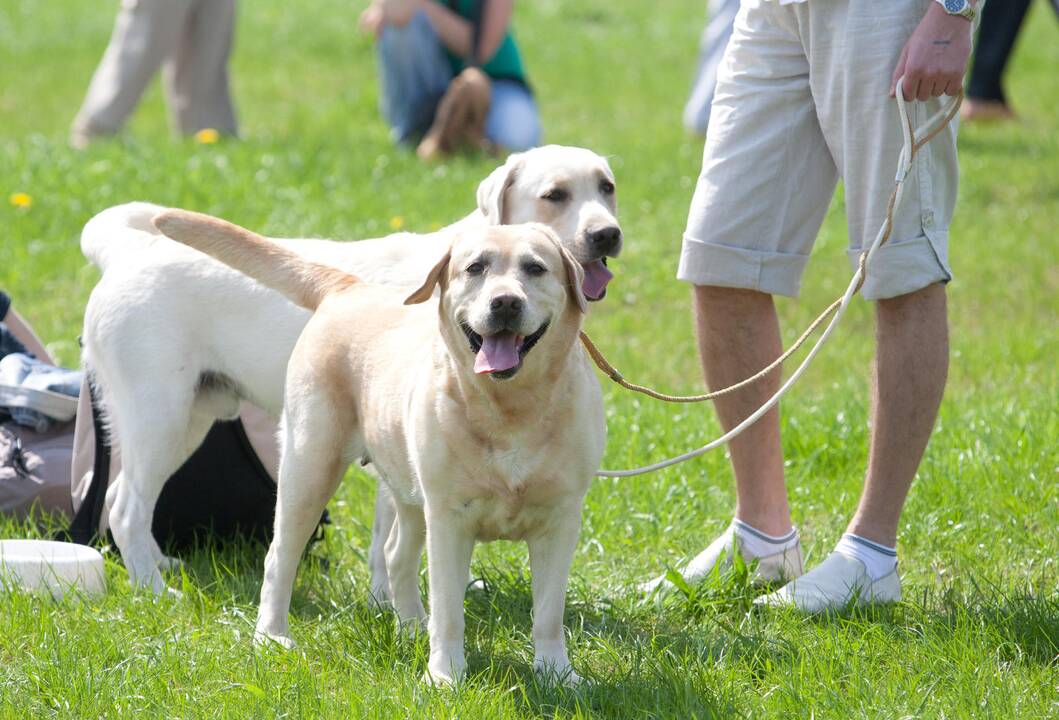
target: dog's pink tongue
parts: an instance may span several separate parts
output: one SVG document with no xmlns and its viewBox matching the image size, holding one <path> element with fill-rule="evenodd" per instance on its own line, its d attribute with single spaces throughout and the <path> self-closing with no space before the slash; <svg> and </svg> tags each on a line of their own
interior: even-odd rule
<svg viewBox="0 0 1059 720">
<path fill-rule="evenodd" d="M 496 372 L 508 370 L 517 366 L 519 361 L 518 345 L 522 338 L 513 332 L 503 332 L 482 337 L 482 345 L 476 356 L 474 371 L 479 374 Z"/>
<path fill-rule="evenodd" d="M 613 278 L 613 274 L 609 270 L 601 261 L 595 261 L 584 266 L 584 272 L 583 291 L 586 297 L 593 300 L 596 300 L 602 297 L 609 281 Z"/>
</svg>

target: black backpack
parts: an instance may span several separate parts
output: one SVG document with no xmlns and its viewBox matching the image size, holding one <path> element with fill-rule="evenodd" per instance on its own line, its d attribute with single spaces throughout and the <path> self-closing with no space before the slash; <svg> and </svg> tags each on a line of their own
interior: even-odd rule
<svg viewBox="0 0 1059 720">
<path fill-rule="evenodd" d="M 241 419 L 215 422 L 202 444 L 167 481 L 156 505 L 151 531 L 161 547 L 173 551 L 185 550 L 206 539 L 230 540 L 238 537 L 267 543 L 272 537 L 277 485 L 254 449 Z M 85 544 L 103 540 L 98 535 L 107 487 L 111 473 L 112 452 L 90 384 L 86 382 L 81 391 L 89 397 L 91 422 L 94 433 L 94 455 L 89 486 L 68 530 L 61 534 L 65 540 Z M 314 541 L 322 538 L 323 526 L 331 522 L 325 509 Z"/>
</svg>

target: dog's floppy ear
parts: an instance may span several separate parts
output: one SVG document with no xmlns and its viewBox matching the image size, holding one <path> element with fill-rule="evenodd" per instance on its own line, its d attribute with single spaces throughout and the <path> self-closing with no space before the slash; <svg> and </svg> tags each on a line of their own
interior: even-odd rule
<svg viewBox="0 0 1059 720">
<path fill-rule="evenodd" d="M 557 246 L 561 255 L 567 279 L 567 289 L 570 297 L 581 313 L 587 313 L 587 301 L 583 290 L 584 276 L 584 270 L 569 251 L 560 243 L 556 240 Z"/>
<path fill-rule="evenodd" d="M 505 199 L 507 192 L 514 182 L 518 171 L 522 164 L 522 153 L 510 155 L 504 164 L 496 169 L 480 183 L 477 192 L 477 202 L 479 210 L 486 219 L 489 225 L 499 225 L 506 224 L 506 214 Z"/>
<path fill-rule="evenodd" d="M 566 287 L 570 299 L 582 314 L 587 312 L 587 300 L 583 290 L 584 276 L 584 270 L 580 264 L 563 244 L 556 233 L 549 226 L 539 223 L 532 223 L 534 227 L 548 238 L 560 255 L 563 265 L 566 278 Z"/>
<path fill-rule="evenodd" d="M 451 257 L 451 248 L 449 248 L 441 258 L 428 273 L 422 285 L 405 299 L 404 304 L 409 305 L 422 303 L 430 299 L 436 286 L 440 283 L 443 290 L 445 286 L 445 277 Z"/>
</svg>

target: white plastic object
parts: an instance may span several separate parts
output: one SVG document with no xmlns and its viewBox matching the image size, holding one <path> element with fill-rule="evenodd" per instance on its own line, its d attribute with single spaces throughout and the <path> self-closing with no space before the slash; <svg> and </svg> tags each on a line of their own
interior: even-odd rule
<svg viewBox="0 0 1059 720">
<path fill-rule="evenodd" d="M 31 592 L 48 592 L 57 599 L 71 590 L 76 590 L 90 596 L 101 596 L 105 590 L 103 556 L 96 549 L 83 545 L 63 542 L 21 539 L 17 540 L 0 540 L 0 585 L 13 584 Z"/>
</svg>

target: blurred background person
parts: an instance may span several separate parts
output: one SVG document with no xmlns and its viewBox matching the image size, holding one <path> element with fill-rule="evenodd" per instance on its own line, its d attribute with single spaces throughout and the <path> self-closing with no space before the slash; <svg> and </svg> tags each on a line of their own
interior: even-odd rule
<svg viewBox="0 0 1059 720">
<path fill-rule="evenodd" d="M 139 101 L 147 85 L 161 65 L 166 97 L 174 128 L 181 134 L 190 135 L 207 128 L 229 135 L 237 134 L 236 118 L 230 95 L 227 65 L 232 46 L 236 0 L 122 0 L 110 42 L 92 79 L 84 102 L 73 123 L 70 141 L 76 147 L 83 147 L 94 139 L 111 136 L 119 132 Z"/>
<path fill-rule="evenodd" d="M 968 121 L 1013 119 L 1015 114 L 1003 90 L 1002 76 L 1032 0 L 991 0 L 983 5 L 979 35 L 962 111 L 962 118 Z M 1059 0 L 1051 0 L 1052 7 L 1059 17 Z"/>
<path fill-rule="evenodd" d="M 375 35 L 380 74 L 381 111 L 396 141 L 403 143 L 418 142 L 417 152 L 423 160 L 447 155 L 462 149 L 483 149 L 493 152 L 520 151 L 540 144 L 541 131 L 538 108 L 524 71 L 521 55 L 510 30 L 513 0 L 375 0 L 361 16 L 361 28 Z"/>
<path fill-rule="evenodd" d="M 56 364 L 42 342 L 31 327 L 14 309 L 11 297 L 4 290 L 0 289 L 0 358 L 12 353 L 20 352 L 24 353 L 28 352 L 40 360 L 52 365 Z"/>
<path fill-rule="evenodd" d="M 684 109 L 683 120 L 685 127 L 690 131 L 704 137 L 707 130 L 711 106 L 717 81 L 718 68 L 731 35 L 734 21 L 740 5 L 740 0 L 709 0 L 707 4 L 707 22 L 701 38 L 697 70 L 690 95 Z"/>
</svg>

